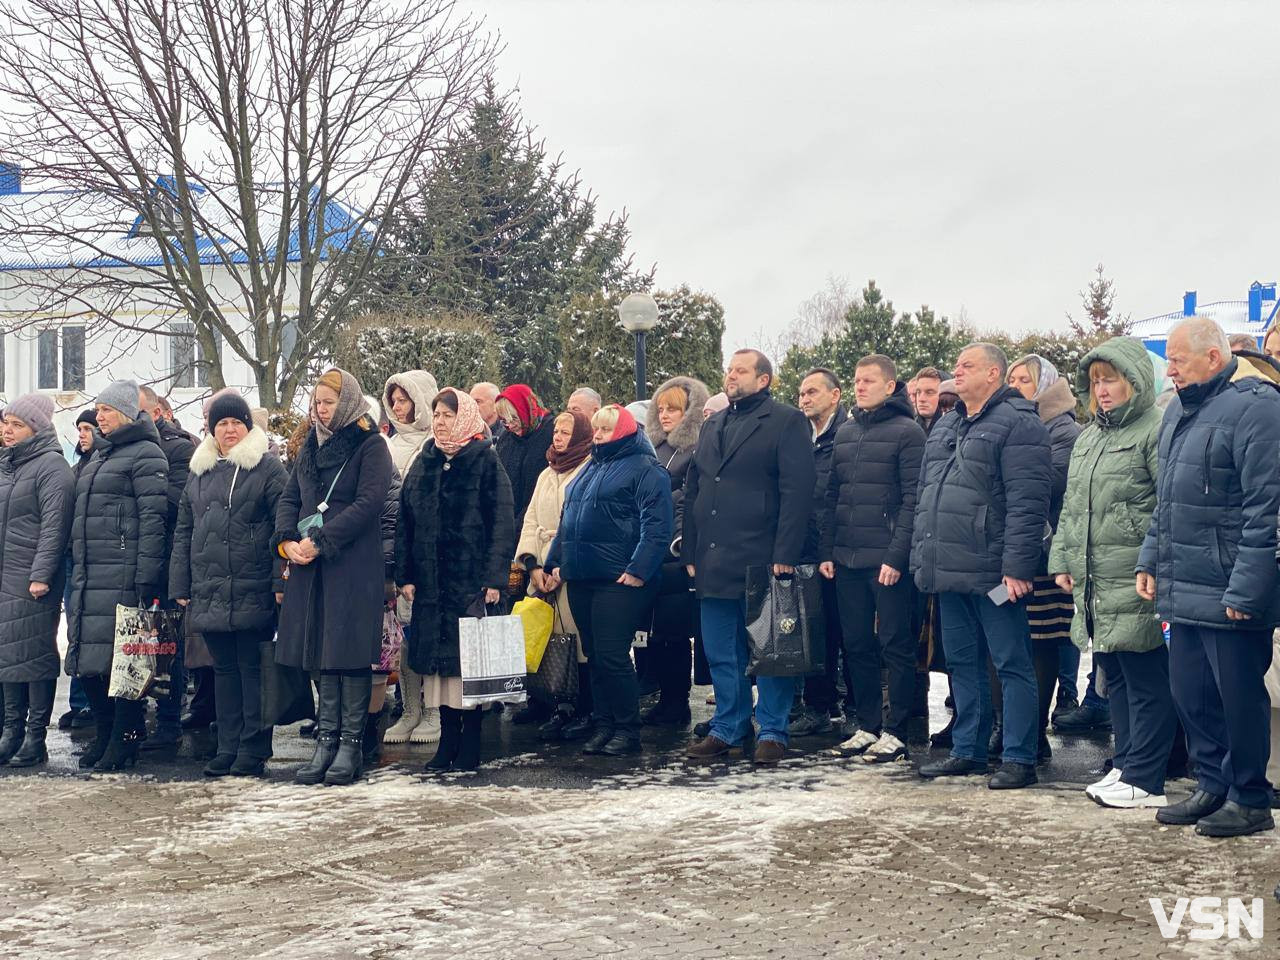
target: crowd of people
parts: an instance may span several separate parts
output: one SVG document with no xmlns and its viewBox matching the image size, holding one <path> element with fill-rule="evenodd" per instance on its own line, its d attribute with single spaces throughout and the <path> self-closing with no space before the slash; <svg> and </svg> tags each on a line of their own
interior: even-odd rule
<svg viewBox="0 0 1280 960">
<path fill-rule="evenodd" d="M 209 777 L 262 775 L 274 736 L 262 713 L 262 645 L 274 639 L 274 662 L 309 674 L 315 689 L 314 755 L 293 773 L 299 784 L 351 784 L 388 743 L 437 743 L 428 771 L 471 771 L 481 765 L 486 707 L 471 706 L 463 692 L 459 622 L 532 594 L 553 605 L 557 633 L 576 637 L 577 700 L 522 705 L 513 716 L 548 740 L 581 740 L 583 754 L 636 754 L 644 726 L 688 727 L 692 684 L 711 685 L 714 716 L 695 727 L 687 758 L 706 763 L 740 751 L 761 766 L 781 761 L 793 737 L 839 731 L 838 753 L 874 765 L 909 758 L 913 722 L 928 718 L 929 673 L 946 673 L 951 717 L 931 746 L 950 749 L 918 766 L 924 779 L 988 773 L 990 789 L 1025 788 L 1052 754 L 1046 730 L 1115 730 L 1108 773 L 1084 791 L 1101 806 L 1154 808 L 1157 820 L 1224 837 L 1271 829 L 1270 702 L 1264 683 L 1280 613 L 1277 556 L 1280 480 L 1280 334 L 1235 348 L 1211 319 L 1189 318 L 1170 331 L 1163 363 L 1130 337 L 1103 342 L 1067 372 L 1037 354 L 1010 360 L 993 344 L 970 343 L 953 362 L 951 378 L 930 366 L 908 376 L 881 353 L 861 358 L 849 385 L 825 367 L 805 375 L 793 405 L 774 395 L 772 363 L 757 349 L 733 353 L 718 395 L 693 377 L 665 381 L 646 405 L 607 404 L 592 387 L 577 388 L 557 414 L 525 384 L 440 387 L 428 371 L 403 371 L 370 398 L 350 373 L 331 368 L 313 385 L 306 422 L 280 449 L 237 390 L 222 390 L 205 401 L 203 438 L 186 435 L 151 388 L 112 382 L 79 417 L 75 465 L 62 456 L 49 395 L 26 394 L 4 408 L 0 468 L 0 679 L 4 705 L 0 765 L 43 764 L 60 668 L 72 678 L 71 708 L 58 725 L 96 728 L 78 764 L 100 772 L 131 768 L 145 748 L 177 742 L 185 691 L 182 648 L 148 734 L 144 701 L 109 696 L 118 605 L 184 609 L 187 650 L 200 637 L 214 665 L 196 672 L 191 712 L 216 720 L 217 750 L 203 770 Z M 751 570 L 786 579 L 804 568 L 820 579 L 821 668 L 806 677 L 751 675 L 745 597 Z M 1185 769 L 1197 782 L 1190 798 L 1169 804 L 1164 781 Z M 387 618 L 404 632 L 397 663 L 383 656 Z M 1079 699 L 1080 651 L 1093 649 L 1093 667 Z M 65 615 L 68 649 L 60 659 L 56 635 Z"/>
</svg>

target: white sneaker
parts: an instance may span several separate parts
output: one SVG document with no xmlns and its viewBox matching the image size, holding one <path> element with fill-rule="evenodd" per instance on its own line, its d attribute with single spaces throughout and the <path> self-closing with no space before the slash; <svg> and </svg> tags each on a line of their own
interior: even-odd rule
<svg viewBox="0 0 1280 960">
<path fill-rule="evenodd" d="M 907 757 L 907 746 L 893 734 L 883 733 L 861 756 L 862 761 L 869 764 L 874 763 L 886 763 Z"/>
<path fill-rule="evenodd" d="M 863 730 L 858 730 L 853 736 L 838 745 L 833 752 L 845 756 L 849 756 L 861 754 L 877 743 L 879 738 L 875 735 Z"/>
<path fill-rule="evenodd" d="M 409 735 L 409 742 L 418 744 L 435 742 L 439 740 L 441 731 L 439 710 L 434 708 L 424 708 L 421 720 Z"/>
<path fill-rule="evenodd" d="M 1085 790 L 1086 795 L 1092 799 L 1096 799 L 1097 791 L 1110 787 L 1119 781 L 1122 774 L 1121 770 L 1113 767 L 1103 778 L 1089 785 Z"/>
<path fill-rule="evenodd" d="M 1164 794 L 1154 795 L 1120 780 L 1110 786 L 1099 790 L 1093 794 L 1093 799 L 1102 806 L 1117 808 L 1155 808 L 1167 806 L 1167 800 Z"/>
</svg>

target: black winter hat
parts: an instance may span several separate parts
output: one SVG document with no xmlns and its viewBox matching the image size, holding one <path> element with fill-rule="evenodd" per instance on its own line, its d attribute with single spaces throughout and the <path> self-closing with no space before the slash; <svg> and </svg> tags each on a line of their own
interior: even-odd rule
<svg viewBox="0 0 1280 960">
<path fill-rule="evenodd" d="M 96 417 L 96 412 L 94 408 L 87 408 L 80 413 L 77 417 L 75 423 L 77 427 L 81 424 L 86 424 L 96 428 L 97 424 Z"/>
<path fill-rule="evenodd" d="M 210 403 L 207 416 L 207 432 L 212 435 L 215 427 L 221 420 L 229 418 L 237 419 L 244 423 L 247 430 L 252 430 L 254 426 L 251 411 L 246 401 L 239 395 L 229 391 L 217 395 Z"/>
</svg>

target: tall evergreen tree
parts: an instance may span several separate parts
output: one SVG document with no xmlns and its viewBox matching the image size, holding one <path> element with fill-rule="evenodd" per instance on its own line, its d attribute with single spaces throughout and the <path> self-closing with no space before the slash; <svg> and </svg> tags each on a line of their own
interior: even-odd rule
<svg viewBox="0 0 1280 960">
<path fill-rule="evenodd" d="M 653 276 L 633 271 L 625 214 L 611 215 L 598 225 L 596 200 L 558 158 L 551 158 L 510 100 L 499 95 L 491 79 L 463 125 L 424 173 L 423 201 L 401 211 L 374 287 L 363 306 L 376 312 L 474 314 L 486 316 L 500 345 L 501 378 L 506 382 L 527 382 L 549 403 L 561 395 L 558 316 L 575 294 L 648 288 Z"/>
<path fill-rule="evenodd" d="M 1099 263 L 1095 271 L 1096 276 L 1079 295 L 1086 314 L 1079 321 L 1068 312 L 1067 317 L 1072 334 L 1087 345 L 1086 351 L 1112 337 L 1128 335 L 1132 327 L 1131 314 L 1113 315 L 1115 295 L 1114 281 L 1106 277 L 1103 264 Z"/>
</svg>

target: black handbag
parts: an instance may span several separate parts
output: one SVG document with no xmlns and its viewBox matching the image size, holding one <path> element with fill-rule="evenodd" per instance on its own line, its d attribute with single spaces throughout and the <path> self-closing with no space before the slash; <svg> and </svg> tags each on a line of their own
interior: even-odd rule
<svg viewBox="0 0 1280 960">
<path fill-rule="evenodd" d="M 814 564 L 795 567 L 795 575 L 773 576 L 771 567 L 755 566 L 747 567 L 746 612 L 745 618 L 749 649 L 748 676 L 799 677 L 821 671 L 825 658 L 825 621 L 818 570 Z"/>
<path fill-rule="evenodd" d="M 261 642 L 259 646 L 261 675 L 261 714 L 264 729 L 276 726 L 285 726 L 304 720 L 314 719 L 316 715 L 314 698 L 309 674 L 302 669 L 278 663 L 275 657 L 275 640 Z"/>
<path fill-rule="evenodd" d="M 531 698 L 550 705 L 576 703 L 579 691 L 579 676 L 577 658 L 577 639 L 575 635 L 566 633 L 560 621 L 558 603 L 552 602 L 555 617 L 552 631 L 538 671 L 529 675 L 526 681 L 526 690 Z"/>
</svg>

